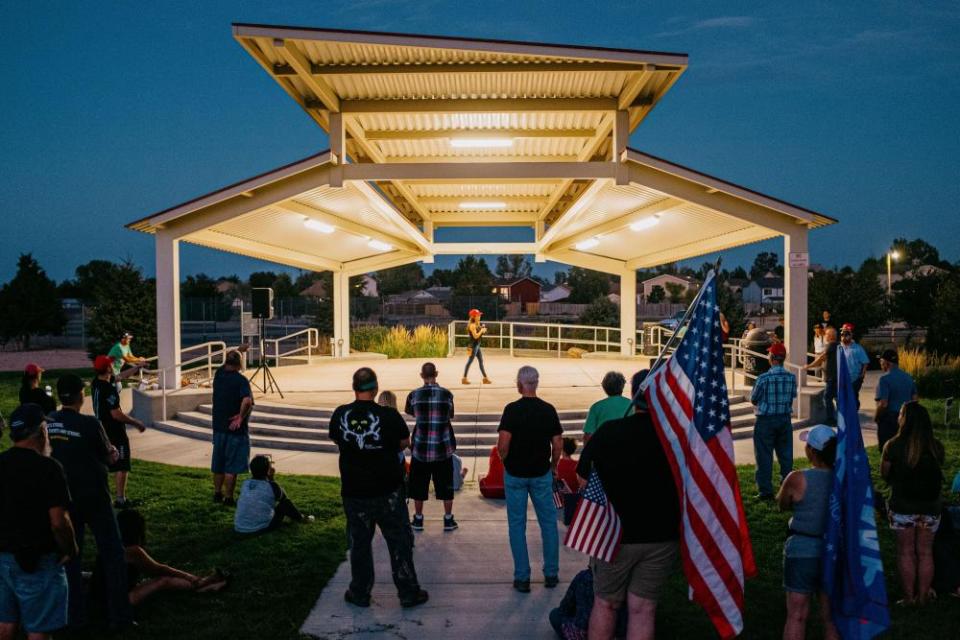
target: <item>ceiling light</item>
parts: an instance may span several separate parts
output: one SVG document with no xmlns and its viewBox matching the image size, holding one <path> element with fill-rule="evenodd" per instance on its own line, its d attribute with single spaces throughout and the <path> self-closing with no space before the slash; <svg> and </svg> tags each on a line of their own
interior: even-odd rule
<svg viewBox="0 0 960 640">
<path fill-rule="evenodd" d="M 582 241 L 575 244 L 575 249 L 583 251 L 593 248 L 599 245 L 600 242 L 598 237 L 594 237 Z"/>
<path fill-rule="evenodd" d="M 389 251 L 393 249 L 392 245 L 382 241 L 376 239 L 372 239 L 366 244 L 369 248 L 381 251 Z"/>
<path fill-rule="evenodd" d="M 312 230 L 327 234 L 333 233 L 335 230 L 335 226 L 310 218 L 304 218 L 304 226 Z"/>
<path fill-rule="evenodd" d="M 660 222 L 658 214 L 650 217 L 644 218 L 634 222 L 629 225 L 630 229 L 634 231 L 640 231 L 651 228 L 657 225 Z"/>
<path fill-rule="evenodd" d="M 513 146 L 514 142 L 512 138 L 451 138 L 450 145 L 455 148 L 468 148 L 491 147 L 505 148 Z"/>
<path fill-rule="evenodd" d="M 507 203 L 502 201 L 463 201 L 458 204 L 461 209 L 478 210 L 501 210 L 507 208 Z"/>
</svg>

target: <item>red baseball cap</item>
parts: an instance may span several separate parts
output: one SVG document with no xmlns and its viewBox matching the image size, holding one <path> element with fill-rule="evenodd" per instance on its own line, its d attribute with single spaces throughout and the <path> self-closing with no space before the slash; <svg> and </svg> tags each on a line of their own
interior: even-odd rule
<svg viewBox="0 0 960 640">
<path fill-rule="evenodd" d="M 482 312 L 478 309 L 474 308 L 469 310 L 468 315 L 472 317 L 475 316 L 482 316 Z"/>
<path fill-rule="evenodd" d="M 785 358 L 786 354 L 786 349 L 783 343 L 778 342 L 771 345 L 768 349 L 768 353 L 774 356 Z"/>
<path fill-rule="evenodd" d="M 852 323 L 844 323 L 841 328 L 841 331 L 848 331 L 853 332 L 853 331 L 855 327 Z"/>
<path fill-rule="evenodd" d="M 25 367 L 24 371 L 24 375 L 31 377 L 36 377 L 45 370 L 38 365 L 34 363 L 28 363 Z"/>
<path fill-rule="evenodd" d="M 106 355 L 100 355 L 95 357 L 93 368 L 98 373 L 105 373 L 111 368 L 114 362 L 114 358 Z"/>
</svg>

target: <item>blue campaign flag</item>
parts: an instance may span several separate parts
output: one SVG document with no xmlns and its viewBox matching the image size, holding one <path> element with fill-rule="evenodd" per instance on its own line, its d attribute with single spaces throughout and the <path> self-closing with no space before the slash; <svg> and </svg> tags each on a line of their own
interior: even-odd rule
<svg viewBox="0 0 960 640">
<path fill-rule="evenodd" d="M 861 434 L 856 400 L 845 358 L 838 357 L 838 429 L 836 458 L 824 557 L 823 585 L 830 602 L 832 617 L 840 636 L 846 640 L 872 638 L 890 627 L 889 611 L 875 518 L 873 490 L 869 466 Z"/>
</svg>

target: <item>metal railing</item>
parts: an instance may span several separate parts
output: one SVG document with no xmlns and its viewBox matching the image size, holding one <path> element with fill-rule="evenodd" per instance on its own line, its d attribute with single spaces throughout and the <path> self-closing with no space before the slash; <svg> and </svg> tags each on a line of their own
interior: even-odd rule
<svg viewBox="0 0 960 640">
<path fill-rule="evenodd" d="M 517 349 L 534 349 L 556 353 L 557 357 L 563 357 L 565 350 L 572 347 L 587 348 L 595 352 L 618 353 L 621 348 L 620 335 L 622 330 L 618 327 L 520 322 L 503 322 L 498 321 L 484 323 L 488 330 L 481 339 L 481 346 L 509 351 L 511 357 Z M 458 339 L 469 340 L 466 321 L 456 320 L 448 324 L 448 356 L 456 353 Z M 633 352 L 637 353 L 643 346 L 643 330 L 637 330 L 632 340 Z"/>
<path fill-rule="evenodd" d="M 307 364 L 312 364 L 313 352 L 319 348 L 319 331 L 315 328 L 308 328 L 278 338 L 264 339 L 264 353 L 262 357 L 266 360 L 273 359 L 273 366 L 279 367 L 283 358 L 305 358 Z M 281 343 L 287 343 L 294 340 L 293 346 L 281 352 Z"/>
<path fill-rule="evenodd" d="M 229 349 L 224 341 L 212 341 L 180 349 L 181 361 L 165 368 L 149 369 L 145 367 L 140 370 L 141 389 L 155 383 L 161 392 L 161 420 L 167 420 L 167 397 L 187 389 L 197 388 L 202 384 L 213 379 L 215 367 L 223 366 Z M 183 361 L 184 353 L 195 351 L 205 349 L 206 353 Z M 169 376 L 178 375 L 175 386 L 171 388 L 169 384 Z M 185 375 L 192 376 L 191 383 L 183 386 L 182 381 Z M 158 356 L 144 359 L 148 362 L 157 362 Z M 205 375 L 196 376 L 197 371 Z"/>
</svg>

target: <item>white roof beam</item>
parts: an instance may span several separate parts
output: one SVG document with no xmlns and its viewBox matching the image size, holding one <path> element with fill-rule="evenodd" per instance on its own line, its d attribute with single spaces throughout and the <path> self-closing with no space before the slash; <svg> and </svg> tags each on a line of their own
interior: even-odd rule
<svg viewBox="0 0 960 640">
<path fill-rule="evenodd" d="M 461 243 L 433 243 L 433 255 L 491 255 L 514 254 L 535 254 L 537 250 L 537 243 L 512 243 L 508 242 L 494 243 L 476 243 L 465 242 Z"/>
<path fill-rule="evenodd" d="M 525 98 L 471 99 L 388 99 L 372 100 L 341 100 L 340 109 L 346 114 L 356 115 L 410 113 L 504 113 L 536 111 L 541 112 L 611 112 L 617 110 L 617 100 L 613 98 Z"/>
<path fill-rule="evenodd" d="M 579 232 L 560 238 L 551 243 L 550 247 L 562 248 L 570 247 L 583 240 L 596 236 L 614 233 L 627 227 L 636 220 L 660 214 L 682 205 L 683 201 L 673 198 L 667 198 L 655 202 Z"/>
<path fill-rule="evenodd" d="M 616 169 L 613 162 L 555 162 L 545 161 L 512 163 L 506 162 L 437 163 L 390 163 L 348 164 L 343 167 L 345 180 L 375 181 L 380 180 L 425 180 L 431 182 L 450 181 L 472 181 L 476 179 L 511 180 L 580 178 L 585 179 L 614 178 Z M 444 180 L 437 180 L 438 176 L 442 176 Z"/>
<path fill-rule="evenodd" d="M 397 75 L 420 74 L 531 73 L 569 72 L 607 72 L 634 73 L 657 69 L 656 65 L 644 63 L 604 62 L 585 62 L 571 61 L 557 62 L 545 61 L 541 62 L 438 63 L 416 64 L 313 64 L 310 71 L 314 75 Z M 273 71 L 276 76 L 292 75 L 297 72 L 288 65 L 274 65 Z M 676 70 L 680 68 L 668 65 L 661 70 Z"/>
<path fill-rule="evenodd" d="M 409 220 L 392 206 L 377 190 L 365 182 L 358 181 L 353 183 L 360 192 L 366 196 L 371 205 L 377 208 L 384 216 L 407 234 L 408 238 L 414 242 L 423 252 L 430 253 L 431 244 L 417 227 Z M 348 164 L 343 167 L 345 173 L 344 180 L 349 179 L 347 175 L 348 169 L 367 166 L 381 166 L 379 165 L 368 165 Z"/>
<path fill-rule="evenodd" d="M 334 112 L 340 111 L 341 102 L 335 91 L 321 78 L 314 77 L 310 72 L 311 63 L 293 42 L 288 43 L 281 39 L 273 41 L 275 48 L 293 69 L 297 75 L 324 105 L 327 110 Z"/>
<path fill-rule="evenodd" d="M 540 246 L 543 247 L 549 246 L 560 233 L 566 227 L 578 217 L 593 201 L 599 193 L 609 185 L 609 180 L 595 180 L 580 196 L 557 221 L 546 230 L 540 240 Z M 613 166 L 613 163 L 606 163 Z"/>
<path fill-rule="evenodd" d="M 570 265 L 606 273 L 619 275 L 624 273 L 628 268 L 627 264 L 623 261 L 603 256 L 566 249 L 539 254 L 547 260 L 559 262 Z"/>
<path fill-rule="evenodd" d="M 338 271 L 343 267 L 342 263 L 323 257 L 273 245 L 242 238 L 237 236 L 211 229 L 203 229 L 183 238 L 184 241 L 228 252 L 270 261 L 279 264 L 312 270 L 321 271 L 325 270 Z"/>
<path fill-rule="evenodd" d="M 543 129 L 516 129 L 477 128 L 473 129 L 443 129 L 410 131 L 406 130 L 365 130 L 365 138 L 371 141 L 406 140 L 429 140 L 454 138 L 463 139 L 485 139 L 497 137 L 520 139 L 529 138 L 591 138 L 595 136 L 597 130 L 590 128 Z"/>
<path fill-rule="evenodd" d="M 605 114 L 595 132 L 594 138 L 582 148 L 578 155 L 578 161 L 588 161 L 593 157 L 597 150 L 604 140 L 612 131 L 614 119 L 613 114 Z M 545 219 L 559 200 L 565 195 L 573 181 L 569 179 L 561 183 L 544 206 L 540 210 L 539 216 L 541 220 Z"/>
<path fill-rule="evenodd" d="M 415 252 L 419 251 L 420 247 L 406 240 L 384 232 L 377 227 L 362 225 L 346 219 L 328 211 L 304 204 L 295 200 L 290 200 L 273 205 L 277 208 L 295 215 L 313 219 L 330 224 L 343 231 L 362 237 L 381 240 L 402 249 Z M 331 238 L 331 242 L 336 241 Z"/>
<path fill-rule="evenodd" d="M 343 264 L 343 269 L 350 277 L 374 271 L 388 269 L 420 261 L 425 261 L 425 256 L 417 254 L 399 254 L 395 252 L 367 257 L 361 259 L 349 261 Z"/>
<path fill-rule="evenodd" d="M 647 268 L 703 255 L 717 251 L 721 251 L 775 237 L 777 233 L 769 229 L 753 226 L 709 238 L 686 243 L 676 246 L 659 250 L 627 261 L 627 267 L 634 269 Z"/>
</svg>

